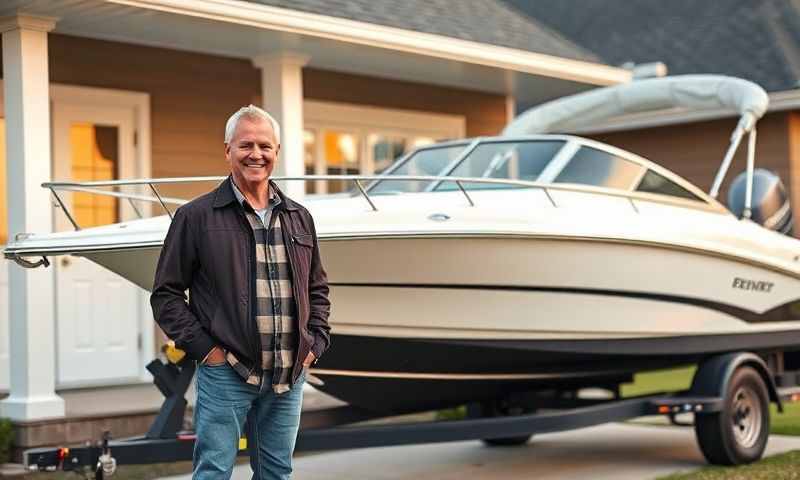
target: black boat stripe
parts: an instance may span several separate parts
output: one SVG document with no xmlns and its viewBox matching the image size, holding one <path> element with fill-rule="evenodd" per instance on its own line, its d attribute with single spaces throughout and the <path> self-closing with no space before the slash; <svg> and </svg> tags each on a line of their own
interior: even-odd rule
<svg viewBox="0 0 800 480">
<path fill-rule="evenodd" d="M 525 287 L 494 285 L 414 284 L 374 283 L 344 283 L 330 282 L 329 286 L 358 287 L 436 289 L 478 290 L 511 291 L 541 292 L 583 294 L 634 298 L 668 302 L 696 306 L 728 314 L 749 323 L 779 322 L 800 321 L 800 299 L 791 301 L 760 314 L 743 308 L 722 303 L 688 297 L 673 295 L 615 290 L 580 288 L 524 286 Z"/>
</svg>

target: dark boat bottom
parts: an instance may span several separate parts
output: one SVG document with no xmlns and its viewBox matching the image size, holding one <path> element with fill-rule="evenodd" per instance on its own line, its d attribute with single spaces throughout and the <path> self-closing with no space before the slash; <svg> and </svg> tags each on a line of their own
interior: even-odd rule
<svg viewBox="0 0 800 480">
<path fill-rule="evenodd" d="M 348 335 L 334 335 L 331 348 L 316 366 L 319 370 L 317 375 L 325 384 L 317 388 L 348 403 L 368 410 L 391 413 L 403 413 L 450 407 L 473 402 L 504 398 L 520 393 L 544 391 L 571 391 L 591 387 L 615 389 L 619 384 L 631 381 L 633 373 L 693 364 L 710 355 L 728 351 L 763 351 L 769 349 L 800 349 L 800 332 L 790 331 L 735 335 L 693 336 L 632 339 L 555 341 L 537 340 L 457 340 L 386 338 Z"/>
</svg>

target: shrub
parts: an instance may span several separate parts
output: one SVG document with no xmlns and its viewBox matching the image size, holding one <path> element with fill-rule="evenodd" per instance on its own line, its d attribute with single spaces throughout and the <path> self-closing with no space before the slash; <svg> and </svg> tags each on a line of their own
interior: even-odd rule
<svg viewBox="0 0 800 480">
<path fill-rule="evenodd" d="M 0 463 L 8 463 L 11 459 L 11 453 L 14 436 L 13 425 L 10 419 L 2 418 L 0 421 Z"/>
</svg>

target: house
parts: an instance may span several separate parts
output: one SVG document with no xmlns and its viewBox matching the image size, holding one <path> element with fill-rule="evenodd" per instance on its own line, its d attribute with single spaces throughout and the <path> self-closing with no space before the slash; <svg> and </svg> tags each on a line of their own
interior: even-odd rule
<svg viewBox="0 0 800 480">
<path fill-rule="evenodd" d="M 599 57 L 497 0 L 259 0 L 7 0 L 0 4 L 2 43 L 2 96 L 0 100 L 0 133 L 0 243 L 19 233 L 71 229 L 70 224 L 40 184 L 53 179 L 98 180 L 121 178 L 217 175 L 226 172 L 222 142 L 224 121 L 237 108 L 248 103 L 261 104 L 279 120 L 284 131 L 279 174 L 379 172 L 406 149 L 435 140 L 496 133 L 514 114 L 515 103 L 536 103 L 585 89 L 629 81 L 630 71 L 605 65 Z M 146 293 L 78 257 L 55 258 L 51 268 L 27 270 L 4 260 L 0 268 L 0 386 L 10 394 L 0 402 L 0 413 L 17 422 L 19 447 L 92 439 L 101 428 L 111 428 L 120 436 L 140 430 L 160 401 L 143 366 L 154 357 L 160 337 L 152 321 Z M 132 215 L 128 204 L 76 194 L 64 198 L 82 226 L 113 222 Z M 193 195 L 212 187 L 208 185 L 166 191 L 170 196 Z M 313 186 L 313 193 L 337 191 L 342 186 L 334 182 Z M 287 189 L 298 199 L 305 194 L 303 184 L 288 184 Z"/>
<path fill-rule="evenodd" d="M 770 108 L 758 126 L 756 166 L 772 170 L 779 174 L 790 193 L 794 212 L 800 212 L 800 54 L 800 4 L 787 0 L 717 0 L 706 2 L 687 0 L 618 0 L 539 2 L 520 0 L 505 0 L 510 6 L 555 30 L 611 65 L 630 65 L 659 61 L 666 64 L 670 75 L 708 73 L 731 75 L 756 82 L 766 89 L 770 97 Z M 736 122 L 736 114 L 724 111 L 696 112 L 675 111 L 625 116 L 595 127 L 577 132 L 640 154 L 667 167 L 701 187 L 710 187 Z M 725 203 L 727 185 L 745 165 L 745 148 L 740 148 L 719 198 Z M 800 216 L 795 214 L 795 235 L 800 234 Z"/>
</svg>

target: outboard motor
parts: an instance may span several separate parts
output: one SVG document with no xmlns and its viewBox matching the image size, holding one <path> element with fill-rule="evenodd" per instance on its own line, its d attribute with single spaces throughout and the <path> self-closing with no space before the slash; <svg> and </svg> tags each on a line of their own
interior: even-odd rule
<svg viewBox="0 0 800 480">
<path fill-rule="evenodd" d="M 754 169 L 752 197 L 752 213 L 751 220 L 767 228 L 790 236 L 793 235 L 793 217 L 789 198 L 783 184 L 777 175 L 765 169 Z M 733 181 L 728 193 L 728 205 L 730 209 L 738 218 L 742 218 L 745 207 L 745 202 L 747 182 L 747 172 L 742 172 Z"/>
</svg>

